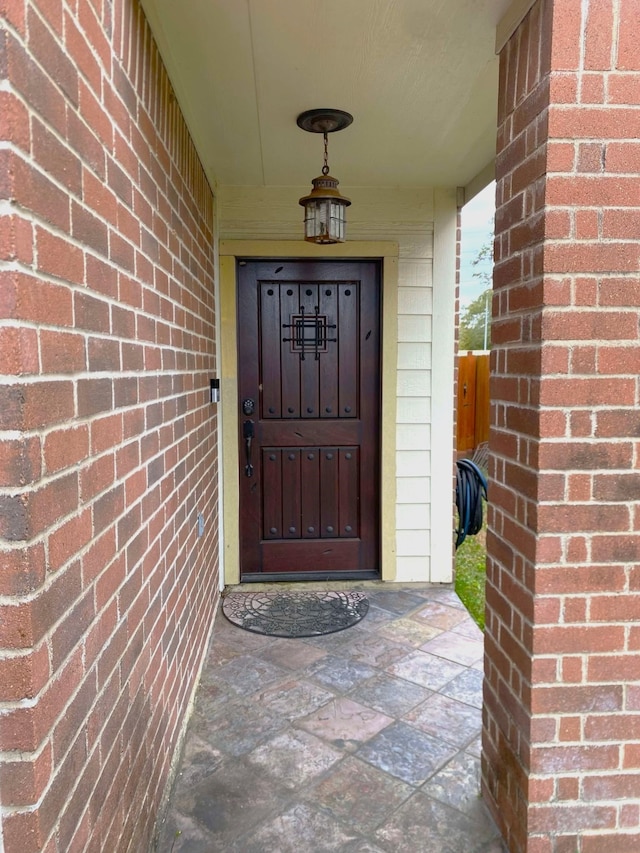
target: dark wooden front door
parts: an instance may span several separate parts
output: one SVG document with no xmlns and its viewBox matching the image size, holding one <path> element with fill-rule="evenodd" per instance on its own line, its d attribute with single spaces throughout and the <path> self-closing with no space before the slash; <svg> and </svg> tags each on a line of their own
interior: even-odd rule
<svg viewBox="0 0 640 853">
<path fill-rule="evenodd" d="M 379 263 L 372 261 L 299 261 L 238 261 L 238 295 L 240 492 L 241 579 L 331 577 L 379 577 L 380 284 Z"/>
</svg>

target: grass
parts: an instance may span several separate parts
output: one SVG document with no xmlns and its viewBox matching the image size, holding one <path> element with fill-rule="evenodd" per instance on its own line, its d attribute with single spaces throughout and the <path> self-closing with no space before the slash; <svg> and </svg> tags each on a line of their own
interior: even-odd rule
<svg viewBox="0 0 640 853">
<path fill-rule="evenodd" d="M 457 593 L 472 617 L 482 630 L 484 629 L 485 619 L 485 583 L 486 567 L 485 528 L 475 536 L 468 536 L 456 552 L 455 571 L 455 588 Z"/>
</svg>

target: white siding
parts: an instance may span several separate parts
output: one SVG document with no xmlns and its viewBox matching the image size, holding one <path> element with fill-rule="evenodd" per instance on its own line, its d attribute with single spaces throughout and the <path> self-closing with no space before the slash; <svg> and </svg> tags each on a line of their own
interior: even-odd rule
<svg viewBox="0 0 640 853">
<path fill-rule="evenodd" d="M 396 493 L 412 500 L 397 501 L 396 526 L 397 553 L 396 576 L 398 581 L 430 580 L 430 510 L 428 489 L 413 488 L 414 481 L 424 484 L 429 482 L 431 470 L 431 432 L 430 428 L 431 410 L 432 312 L 433 226 L 432 222 L 426 223 L 420 240 L 414 233 L 400 238 L 399 285 L 398 294 L 398 369 L 397 376 L 398 422 L 396 462 Z"/>
</svg>

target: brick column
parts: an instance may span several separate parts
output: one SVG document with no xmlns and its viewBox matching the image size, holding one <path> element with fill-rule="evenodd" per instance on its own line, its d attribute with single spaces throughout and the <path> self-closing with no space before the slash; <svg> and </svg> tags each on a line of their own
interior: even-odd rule
<svg viewBox="0 0 640 853">
<path fill-rule="evenodd" d="M 513 853 L 629 853 L 640 850 L 640 476 L 639 442 L 640 170 L 640 2 L 636 0 L 539 0 L 502 51 L 499 105 L 493 340 L 491 502 L 488 540 L 484 792 Z"/>
</svg>

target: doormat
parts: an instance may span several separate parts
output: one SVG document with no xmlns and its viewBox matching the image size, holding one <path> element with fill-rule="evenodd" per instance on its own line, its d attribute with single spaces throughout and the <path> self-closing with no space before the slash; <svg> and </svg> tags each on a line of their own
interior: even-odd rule
<svg viewBox="0 0 640 853">
<path fill-rule="evenodd" d="M 248 631 L 278 637 L 291 638 L 310 637 L 333 633 L 349 628 L 361 620 L 368 613 L 369 604 L 366 595 L 360 592 L 339 592 L 313 591 L 259 592 L 254 593 L 232 592 L 225 596 L 222 607 L 224 615 L 232 623 Z"/>
</svg>

